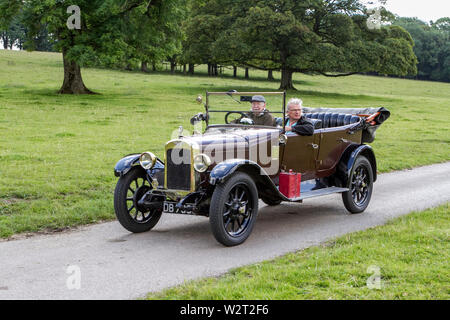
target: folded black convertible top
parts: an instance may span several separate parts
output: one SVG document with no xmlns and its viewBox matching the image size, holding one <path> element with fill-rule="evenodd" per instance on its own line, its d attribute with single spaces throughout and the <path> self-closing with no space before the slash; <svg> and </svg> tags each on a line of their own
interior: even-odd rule
<svg viewBox="0 0 450 320">
<path fill-rule="evenodd" d="M 390 111 L 383 107 L 373 108 L 315 108 L 303 107 L 303 113 L 337 113 L 350 114 L 364 116 L 364 115 L 368 116 L 373 115 L 379 113 L 372 121 L 374 121 L 373 124 L 366 124 L 363 130 L 362 143 L 370 143 L 374 141 L 376 135 L 376 131 L 380 126 L 384 122 L 390 117 Z"/>
<path fill-rule="evenodd" d="M 380 125 L 390 117 L 390 111 L 383 107 L 373 108 L 315 108 L 303 107 L 303 113 L 340 113 L 358 115 L 371 115 L 375 114 L 379 112 L 380 113 L 374 120 L 376 124 Z"/>
</svg>

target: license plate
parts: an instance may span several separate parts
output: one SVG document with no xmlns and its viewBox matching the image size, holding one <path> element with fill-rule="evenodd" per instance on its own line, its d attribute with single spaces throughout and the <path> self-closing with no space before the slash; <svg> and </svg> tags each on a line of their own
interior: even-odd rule
<svg viewBox="0 0 450 320">
<path fill-rule="evenodd" d="M 164 213 L 177 214 L 181 214 L 192 215 L 193 213 L 194 212 L 183 210 L 182 210 L 176 207 L 177 203 L 177 202 L 164 201 L 163 211 Z"/>
<path fill-rule="evenodd" d="M 177 202 L 173 202 L 165 201 L 164 204 L 163 211 L 166 213 L 181 213 L 181 210 L 177 208 L 176 207 Z"/>
</svg>

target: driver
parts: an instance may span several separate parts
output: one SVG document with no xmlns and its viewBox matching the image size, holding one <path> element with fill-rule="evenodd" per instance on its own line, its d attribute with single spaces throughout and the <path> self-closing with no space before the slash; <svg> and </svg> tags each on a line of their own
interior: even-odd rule
<svg viewBox="0 0 450 320">
<path fill-rule="evenodd" d="M 252 119 L 254 125 L 269 126 L 275 126 L 275 119 L 271 114 L 266 108 L 266 101 L 264 97 L 260 95 L 254 95 L 251 100 L 251 112 L 246 113 L 246 117 Z M 237 120 L 236 123 L 240 123 L 240 120 Z"/>
</svg>

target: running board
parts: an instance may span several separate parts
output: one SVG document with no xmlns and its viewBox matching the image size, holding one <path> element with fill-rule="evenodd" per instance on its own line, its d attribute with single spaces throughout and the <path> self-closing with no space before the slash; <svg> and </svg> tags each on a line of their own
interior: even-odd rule
<svg viewBox="0 0 450 320">
<path fill-rule="evenodd" d="M 349 188 L 331 187 L 327 187 L 329 188 L 324 188 L 301 193 L 301 196 L 297 198 L 288 199 L 288 201 L 295 202 L 301 201 L 305 199 L 317 197 L 337 193 L 341 193 L 349 191 Z"/>
</svg>

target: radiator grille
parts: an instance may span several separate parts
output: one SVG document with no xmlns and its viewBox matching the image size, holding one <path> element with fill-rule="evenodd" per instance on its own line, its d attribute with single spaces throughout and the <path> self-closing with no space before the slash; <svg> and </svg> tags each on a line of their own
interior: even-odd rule
<svg viewBox="0 0 450 320">
<path fill-rule="evenodd" d="M 168 149 L 166 156 L 166 166 L 167 188 L 174 190 L 184 190 L 189 191 L 191 188 L 191 151 L 188 149 Z"/>
</svg>

